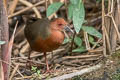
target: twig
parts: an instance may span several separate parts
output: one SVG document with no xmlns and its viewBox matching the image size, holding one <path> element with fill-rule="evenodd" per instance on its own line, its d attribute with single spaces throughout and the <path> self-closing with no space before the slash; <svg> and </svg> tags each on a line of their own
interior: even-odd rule
<svg viewBox="0 0 120 80">
<path fill-rule="evenodd" d="M 105 17 L 104 4 L 104 0 L 102 0 L 102 25 L 103 37 L 103 53 L 105 57 L 107 56 L 106 53 L 106 41 L 105 36 L 105 32 L 104 27 L 105 29 Z"/>
<path fill-rule="evenodd" d="M 71 63 L 73 62 L 63 61 L 61 64 L 65 65 L 70 66 L 80 67 L 80 65 L 76 64 Z"/>
<path fill-rule="evenodd" d="M 85 66 L 85 65 L 91 65 L 91 62 L 94 61 L 94 65 L 102 56 L 97 56 L 97 57 L 89 57 L 89 58 L 85 58 L 85 59 L 70 59 L 70 60 L 68 59 L 68 60 L 61 61 L 61 64 L 63 64 L 63 65 L 68 65 L 73 67 L 74 66 L 74 67 L 80 67 L 81 65 L 83 66 L 84 65 Z M 69 61 L 68 60 L 69 60 Z M 95 61 L 96 61 L 96 62 Z M 59 63 L 60 63 L 60 62 Z"/>
<path fill-rule="evenodd" d="M 7 6 L 8 2 L 7 0 L 3 0 L 3 3 L 6 10 L 7 10 L 8 4 Z"/>
<path fill-rule="evenodd" d="M 6 69 L 6 71 L 10 71 L 10 64 L 11 64 L 11 52 L 12 52 L 13 42 L 14 42 L 14 37 L 18 23 L 18 20 L 16 23 L 13 33 L 8 44 L 8 50 L 7 50 L 7 53 L 6 56 L 4 56 L 4 58 L 5 60 L 4 61 L 7 61 L 9 64 L 4 64 L 4 69 Z M 10 57 L 10 60 L 8 59 Z M 7 65 L 5 66 L 5 65 Z M 8 74 L 8 75 L 10 75 Z M 8 60 L 8 61 L 7 60 Z M 6 80 L 6 79 L 5 79 Z"/>
<path fill-rule="evenodd" d="M 49 79 L 50 80 L 63 80 L 71 78 L 75 76 L 81 75 L 87 73 L 94 71 L 101 68 L 102 66 L 102 64 L 97 64 L 99 65 L 91 66 L 93 67 L 83 69 L 79 71 L 68 74 L 67 74 L 60 76 Z"/>
<path fill-rule="evenodd" d="M 2 63 L 0 60 L 0 80 L 4 80 L 4 73 Z"/>
<path fill-rule="evenodd" d="M 17 70 L 19 66 L 19 65 L 18 63 L 11 74 L 10 79 L 11 80 L 12 80 L 13 77 Z"/>
<path fill-rule="evenodd" d="M 34 5 L 26 0 L 19 0 L 20 2 L 29 7 L 33 6 Z M 37 17 L 38 18 L 42 18 L 39 12 L 36 7 L 34 7 L 32 8 L 35 13 L 36 13 Z"/>
<path fill-rule="evenodd" d="M 47 0 L 45 0 L 45 9 L 47 10 L 48 4 L 47 5 Z M 47 11 L 46 11 L 46 12 L 47 12 Z"/>
<path fill-rule="evenodd" d="M 96 57 L 101 55 L 102 54 L 97 54 L 95 55 L 85 55 L 73 56 L 66 56 L 61 58 L 66 59 L 73 59 L 82 58 L 83 60 L 83 58 Z"/>
<path fill-rule="evenodd" d="M 112 1 L 108 0 L 108 12 L 110 12 L 110 9 L 111 5 L 110 7 L 111 2 Z"/>
<path fill-rule="evenodd" d="M 30 47 L 28 41 L 27 44 L 23 46 L 23 47 L 20 51 L 20 55 L 22 52 L 22 54 Z"/>
<path fill-rule="evenodd" d="M 8 13 L 11 15 L 12 14 L 13 14 L 18 3 L 18 0 L 13 0 L 12 4 L 10 5 Z"/>
<path fill-rule="evenodd" d="M 44 3 L 46 1 L 41 1 L 37 3 L 30 7 L 28 7 L 17 12 L 13 14 L 8 16 L 8 18 L 10 18 L 20 14 L 34 7 Z"/>
<path fill-rule="evenodd" d="M 90 50 L 90 46 L 88 38 L 88 36 L 87 32 L 84 32 L 84 36 L 86 47 L 87 50 Z"/>
<path fill-rule="evenodd" d="M 120 41 L 120 33 L 116 24 L 114 19 L 112 15 L 111 16 L 115 29 L 119 39 Z"/>
<path fill-rule="evenodd" d="M 71 47 L 70 52 L 72 53 L 73 46 L 74 42 L 74 37 L 75 39 L 76 32 L 74 32 L 71 44 Z"/>
<path fill-rule="evenodd" d="M 5 6 L 6 2 L 5 1 L 7 0 L 0 0 L 0 40 L 6 41 L 4 42 L 6 43 L 1 46 L 0 47 L 1 50 L 0 55 L 0 60 L 2 60 L 8 63 L 12 63 L 10 62 L 11 56 L 11 52 L 8 51 L 10 50 L 8 46 L 9 45 L 8 40 L 9 42 L 9 30 L 8 32 L 9 28 L 8 23 L 7 12 L 7 8 L 6 10 L 7 6 L 6 4 Z M 2 66 L 4 74 L 4 80 L 8 80 L 10 72 L 10 65 L 7 64 L 2 62 Z"/>
<path fill-rule="evenodd" d="M 16 80 L 28 79 L 26 78 L 30 79 L 34 77 L 33 76 L 23 76 L 25 77 L 20 77 L 14 79 Z"/>
<path fill-rule="evenodd" d="M 114 6 L 114 2 L 113 4 L 114 0 L 110 0 L 112 1 L 111 4 L 111 9 L 110 13 L 113 13 Z"/>
<path fill-rule="evenodd" d="M 104 31 L 106 38 L 107 41 L 106 41 L 108 45 L 108 49 L 111 55 L 112 51 L 111 51 L 110 38 L 109 37 L 105 26 L 102 27 L 104 27 Z"/>
<path fill-rule="evenodd" d="M 118 10 L 119 15 L 120 13 L 120 1 L 118 0 L 117 0 Z"/>
<path fill-rule="evenodd" d="M 24 29 L 26 25 L 21 26 L 19 29 L 19 26 L 16 32 L 15 37 L 16 39 L 16 35 L 17 36 L 22 33 L 23 33 Z"/>
<path fill-rule="evenodd" d="M 101 42 L 102 39 L 99 39 L 94 45 L 92 48 L 93 50 L 97 45 L 97 44 Z"/>
<path fill-rule="evenodd" d="M 17 72 L 22 78 L 24 77 L 20 72 L 18 69 Z"/>
<path fill-rule="evenodd" d="M 17 57 L 13 58 L 10 59 L 14 60 L 23 59 L 27 59 L 27 57 Z M 31 56 L 31 58 L 35 58 L 36 57 L 42 56 L 44 54 L 39 54 L 37 55 Z"/>
<path fill-rule="evenodd" d="M 103 51 L 103 47 L 99 47 L 98 49 L 92 49 L 88 50 L 88 52 L 95 53 L 95 52 L 99 52 Z"/>
</svg>

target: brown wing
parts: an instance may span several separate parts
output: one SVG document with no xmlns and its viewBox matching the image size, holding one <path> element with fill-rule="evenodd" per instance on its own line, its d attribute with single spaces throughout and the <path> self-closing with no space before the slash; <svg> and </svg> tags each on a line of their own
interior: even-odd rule
<svg viewBox="0 0 120 80">
<path fill-rule="evenodd" d="M 34 39 L 35 41 L 38 36 L 39 36 L 44 39 L 45 38 L 46 38 L 50 35 L 50 31 L 49 26 L 50 24 L 48 19 L 44 18 L 45 19 L 36 19 L 36 21 L 30 22 L 28 22 L 24 30 L 25 37 L 26 37 L 31 47 L 34 43 Z"/>
</svg>

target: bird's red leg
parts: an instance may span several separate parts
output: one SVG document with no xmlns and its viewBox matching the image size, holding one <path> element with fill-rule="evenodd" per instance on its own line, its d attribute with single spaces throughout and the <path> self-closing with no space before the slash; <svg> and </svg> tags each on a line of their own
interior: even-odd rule
<svg viewBox="0 0 120 80">
<path fill-rule="evenodd" d="M 46 56 L 46 52 L 44 52 L 45 60 L 47 69 L 46 72 L 50 72 L 50 71 L 47 58 Z"/>
<path fill-rule="evenodd" d="M 26 62 L 26 67 L 29 67 L 31 70 L 31 61 L 30 63 L 31 57 L 30 58 L 31 53 L 31 50 L 29 50 L 28 55 L 27 64 Z"/>
</svg>

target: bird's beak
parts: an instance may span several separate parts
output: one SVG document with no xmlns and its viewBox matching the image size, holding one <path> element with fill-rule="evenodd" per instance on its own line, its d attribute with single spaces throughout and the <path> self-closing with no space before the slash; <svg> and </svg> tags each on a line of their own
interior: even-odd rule
<svg viewBox="0 0 120 80">
<path fill-rule="evenodd" d="M 67 24 L 64 28 L 64 31 L 67 32 L 71 32 L 73 35 L 74 31 L 72 29 L 71 30 Z"/>
<path fill-rule="evenodd" d="M 70 29 L 68 25 L 66 25 L 63 30 L 64 33 L 66 38 L 69 38 L 70 34 L 69 36 L 69 31 L 73 36 L 74 32 L 72 29 Z"/>
</svg>

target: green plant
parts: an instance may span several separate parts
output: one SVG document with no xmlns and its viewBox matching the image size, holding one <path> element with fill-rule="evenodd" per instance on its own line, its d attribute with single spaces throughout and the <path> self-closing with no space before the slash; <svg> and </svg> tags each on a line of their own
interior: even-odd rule
<svg viewBox="0 0 120 80">
<path fill-rule="evenodd" d="M 90 26 L 82 26 L 82 30 L 86 32 L 90 35 L 94 36 L 95 37 L 102 38 L 102 34 L 99 32 L 94 28 Z"/>
<path fill-rule="evenodd" d="M 47 12 L 47 14 L 46 14 L 48 18 L 50 16 L 58 10 L 63 4 L 64 3 L 58 2 L 52 4 L 48 7 Z"/>
<path fill-rule="evenodd" d="M 89 37 L 89 42 L 94 45 L 95 44 L 97 43 L 95 42 L 93 36 L 98 38 L 102 38 L 102 34 L 98 32 L 95 28 L 88 26 L 82 26 L 82 30 L 88 33 Z M 84 47 L 82 44 L 83 42 L 81 38 L 77 36 L 74 38 L 75 45 L 76 44 L 78 47 L 75 49 L 71 51 L 74 52 L 82 52 L 86 51 L 85 45 Z"/>
<path fill-rule="evenodd" d="M 82 0 L 70 0 L 70 3 L 68 7 L 68 18 L 72 20 L 73 20 L 73 22 L 76 33 L 79 33 L 80 30 L 84 21 L 85 13 L 84 6 Z M 48 6 L 47 12 L 46 16 L 47 14 L 47 18 L 48 17 L 57 11 L 58 11 L 58 9 L 64 4 L 60 2 L 55 2 L 57 3 L 54 3 Z"/>
<path fill-rule="evenodd" d="M 38 78 L 41 79 L 40 69 L 39 71 L 37 68 L 37 67 L 32 66 L 31 70 L 35 73 L 36 73 Z"/>
<path fill-rule="evenodd" d="M 88 33 L 89 37 L 89 41 L 92 45 L 96 44 L 95 39 L 94 41 L 94 37 L 101 38 L 102 38 L 102 34 L 100 33 L 94 28 L 90 26 L 83 26 L 83 23 L 86 23 L 85 18 L 85 14 L 84 5 L 82 1 L 83 0 L 69 0 L 70 2 L 68 6 L 68 19 L 72 20 L 73 22 L 74 28 L 76 33 L 78 34 L 81 30 Z M 75 45 L 77 45 L 77 48 L 72 50 L 72 52 L 82 52 L 86 51 L 86 49 L 83 43 L 83 41 L 81 37 L 79 36 L 75 36 L 74 41 Z M 57 11 L 58 11 L 58 9 L 64 4 L 60 2 L 57 2 L 52 4 L 48 7 L 47 12 L 47 17 L 48 17 Z M 66 38 L 63 43 L 64 44 L 72 41 L 72 38 L 68 39 L 69 38 Z"/>
<path fill-rule="evenodd" d="M 82 1 L 83 0 L 70 0 L 70 3 L 68 7 L 68 18 L 72 20 L 73 20 L 74 30 L 75 28 L 76 33 L 79 33 L 80 30 L 84 21 L 85 15 L 84 5 Z"/>
<path fill-rule="evenodd" d="M 79 36 L 75 36 L 74 41 L 74 42 L 78 47 L 77 48 L 72 50 L 72 52 L 82 52 L 86 51 L 86 49 L 83 45 L 83 41 L 82 40 Z"/>
</svg>

